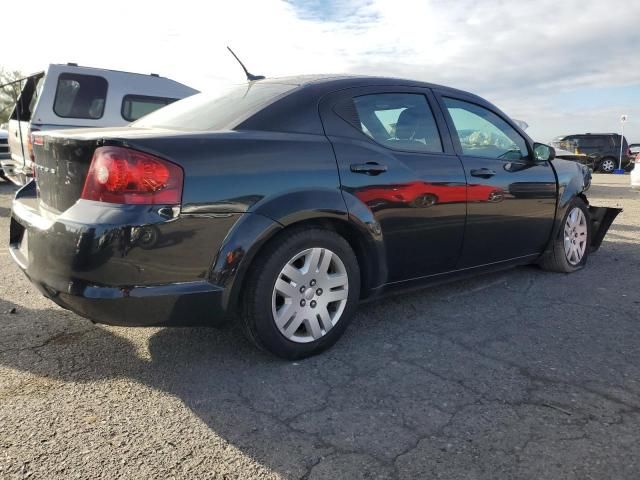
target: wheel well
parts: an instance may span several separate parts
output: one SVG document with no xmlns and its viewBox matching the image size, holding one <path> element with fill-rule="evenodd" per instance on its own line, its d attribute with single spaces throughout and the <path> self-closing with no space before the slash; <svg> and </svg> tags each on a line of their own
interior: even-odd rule
<svg viewBox="0 0 640 480">
<path fill-rule="evenodd" d="M 345 221 L 329 218 L 313 218 L 315 219 L 302 220 L 289 225 L 273 234 L 252 256 L 251 261 L 256 258 L 258 253 L 277 241 L 282 237 L 290 234 L 292 230 L 297 229 L 320 228 L 333 231 L 342 236 L 349 244 L 355 253 L 360 271 L 361 288 L 360 293 L 361 298 L 365 298 L 369 295 L 372 285 L 372 267 L 370 263 L 370 259 L 376 258 L 374 252 L 370 251 L 364 236 L 356 227 L 351 225 Z M 245 272 L 239 286 L 239 292 L 242 292 L 249 276 Z M 240 302 L 242 293 L 240 293 L 239 298 Z"/>
<path fill-rule="evenodd" d="M 585 194 L 583 193 L 579 193 L 577 196 L 577 197 L 582 199 L 587 206 L 589 206 L 589 202 Z"/>
</svg>

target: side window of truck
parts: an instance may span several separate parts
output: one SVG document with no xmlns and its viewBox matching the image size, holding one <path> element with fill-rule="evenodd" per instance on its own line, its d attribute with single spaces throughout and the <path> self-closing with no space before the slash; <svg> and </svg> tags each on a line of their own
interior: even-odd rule
<svg viewBox="0 0 640 480">
<path fill-rule="evenodd" d="M 67 118 L 90 119 L 98 119 L 103 116 L 108 87 L 107 81 L 103 77 L 88 75 L 67 73 L 63 73 L 59 75 L 53 110 L 60 117 Z"/>
<path fill-rule="evenodd" d="M 131 122 L 136 120 L 160 108 L 178 100 L 174 98 L 158 97 L 142 95 L 125 95 L 123 99 L 121 110 L 121 114 L 124 119 Z"/>
</svg>

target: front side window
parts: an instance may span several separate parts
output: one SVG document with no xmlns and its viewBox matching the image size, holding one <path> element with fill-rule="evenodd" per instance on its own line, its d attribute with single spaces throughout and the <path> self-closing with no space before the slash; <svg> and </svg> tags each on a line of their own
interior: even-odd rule
<svg viewBox="0 0 640 480">
<path fill-rule="evenodd" d="M 67 73 L 63 73 L 59 75 L 54 104 L 54 111 L 58 116 L 66 118 L 97 119 L 102 117 L 104 110 L 108 87 L 107 81 L 101 77 L 89 75 Z"/>
<path fill-rule="evenodd" d="M 126 95 L 123 99 L 121 113 L 123 118 L 128 121 L 134 121 L 160 108 L 176 101 L 178 99 L 172 98 L 158 97 L 139 95 Z"/>
<path fill-rule="evenodd" d="M 353 99 L 360 122 L 362 132 L 377 142 L 392 149 L 407 150 L 422 152 L 442 152 L 443 150 L 439 132 L 433 115 L 425 96 L 421 94 L 395 93 L 387 93 L 360 96 Z"/>
<path fill-rule="evenodd" d="M 459 138 L 462 150 L 464 155 L 510 160 L 520 160 L 528 157 L 528 151 L 526 141 L 509 124 L 497 115 L 487 109 L 468 102 L 444 97 L 444 102 L 453 122 Z"/>
</svg>

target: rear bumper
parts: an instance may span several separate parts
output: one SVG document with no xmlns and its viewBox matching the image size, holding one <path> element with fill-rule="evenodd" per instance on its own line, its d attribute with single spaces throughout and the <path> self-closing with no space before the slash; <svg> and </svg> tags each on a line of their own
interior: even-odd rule
<svg viewBox="0 0 640 480">
<path fill-rule="evenodd" d="M 133 326 L 171 326 L 211 325 L 224 321 L 227 315 L 223 306 L 224 288 L 209 282 L 208 273 L 216 251 L 216 237 L 221 241 L 234 220 L 230 218 L 215 220 L 208 218 L 165 218 L 150 206 L 121 206 L 80 201 L 61 215 L 49 217 L 40 213 L 35 199 L 35 182 L 31 182 L 18 192 L 14 201 L 10 229 L 10 252 L 14 260 L 34 285 L 46 296 L 58 304 L 98 323 Z"/>
<path fill-rule="evenodd" d="M 212 325 L 222 323 L 226 317 L 222 307 L 223 290 L 204 281 L 169 284 L 144 287 L 129 287 L 125 288 L 111 287 L 87 286 L 78 291 L 77 286 L 70 283 L 70 287 L 74 288 L 74 293 L 60 291 L 55 289 L 42 280 L 35 280 L 27 276 L 42 294 L 57 304 L 97 323 L 122 326 L 179 326 Z M 16 252 L 12 248 L 12 254 L 15 258 Z"/>
</svg>

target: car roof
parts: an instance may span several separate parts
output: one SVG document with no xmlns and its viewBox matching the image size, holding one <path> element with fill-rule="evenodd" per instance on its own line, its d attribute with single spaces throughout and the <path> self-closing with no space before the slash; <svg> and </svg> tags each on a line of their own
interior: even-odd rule
<svg viewBox="0 0 640 480">
<path fill-rule="evenodd" d="M 278 84 L 295 86 L 288 93 L 273 103 L 255 112 L 241 124 L 240 128 L 260 130 L 270 130 L 320 134 L 324 132 L 318 113 L 318 102 L 334 93 L 353 88 L 374 87 L 429 88 L 445 96 L 449 95 L 458 98 L 489 108 L 510 120 L 508 116 L 482 97 L 462 90 L 417 80 L 380 76 L 376 76 L 341 74 L 317 74 L 313 75 L 300 75 L 262 79 L 254 82 L 258 84 Z M 530 139 L 516 124 L 512 124 L 525 138 Z"/>
<path fill-rule="evenodd" d="M 261 83 L 268 83 L 296 85 L 300 87 L 319 87 L 327 92 L 338 89 L 371 86 L 390 86 L 419 87 L 436 89 L 446 93 L 462 95 L 469 97 L 474 97 L 483 103 L 487 102 L 483 98 L 469 92 L 437 84 L 417 80 L 392 77 L 343 74 L 312 74 L 308 75 L 300 75 L 269 78 L 258 81 Z"/>
<path fill-rule="evenodd" d="M 569 137 L 587 137 L 608 136 L 619 136 L 619 134 L 615 133 L 582 133 L 578 134 L 575 134 L 565 135 L 564 138 Z"/>
</svg>

